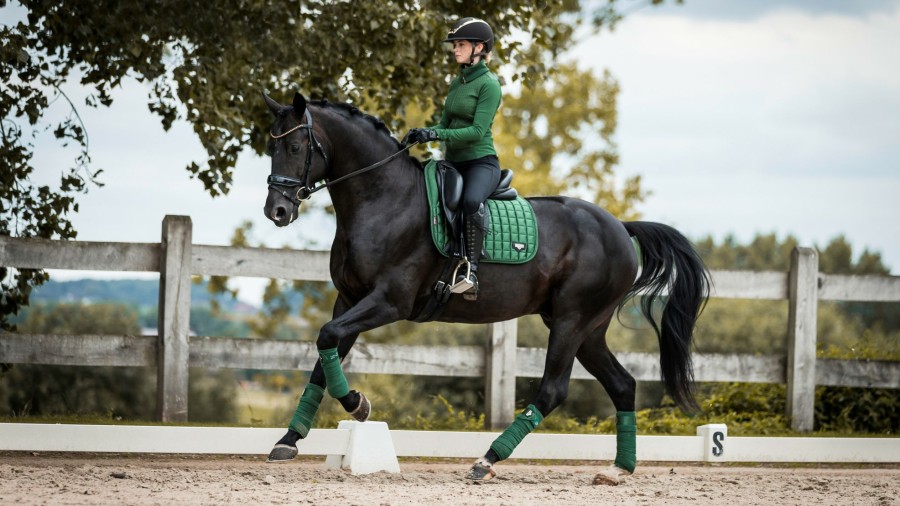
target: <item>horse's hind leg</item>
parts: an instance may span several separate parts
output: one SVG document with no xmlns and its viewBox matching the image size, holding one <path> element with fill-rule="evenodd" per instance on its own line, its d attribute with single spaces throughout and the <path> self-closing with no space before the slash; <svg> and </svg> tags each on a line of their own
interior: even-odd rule
<svg viewBox="0 0 900 506">
<path fill-rule="evenodd" d="M 602 328 L 602 329 L 582 344 L 577 353 L 577 358 L 587 371 L 599 381 L 607 392 L 617 410 L 617 423 L 616 427 L 617 445 L 616 458 L 612 466 L 595 477 L 594 483 L 618 485 L 623 477 L 631 474 L 636 466 L 636 442 L 635 397 L 636 383 L 633 377 L 616 359 L 607 347 L 605 336 L 609 321 Z"/>
<path fill-rule="evenodd" d="M 487 480 L 496 475 L 492 465 L 507 458 L 526 435 L 539 425 L 543 418 L 562 403 L 567 396 L 569 381 L 576 353 L 584 336 L 583 325 L 578 318 L 554 318 L 551 324 L 551 329 L 544 372 L 538 392 L 533 401 L 493 443 L 484 457 L 476 462 L 467 474 L 467 478 L 475 480 Z"/>
</svg>

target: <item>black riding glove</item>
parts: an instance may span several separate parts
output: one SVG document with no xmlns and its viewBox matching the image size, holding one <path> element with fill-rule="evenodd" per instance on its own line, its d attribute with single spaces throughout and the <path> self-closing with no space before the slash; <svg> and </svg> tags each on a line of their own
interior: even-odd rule
<svg viewBox="0 0 900 506">
<path fill-rule="evenodd" d="M 439 138 L 436 131 L 432 129 L 422 128 L 414 128 L 409 130 L 409 131 L 404 138 L 404 144 L 425 143 L 439 140 Z"/>
</svg>

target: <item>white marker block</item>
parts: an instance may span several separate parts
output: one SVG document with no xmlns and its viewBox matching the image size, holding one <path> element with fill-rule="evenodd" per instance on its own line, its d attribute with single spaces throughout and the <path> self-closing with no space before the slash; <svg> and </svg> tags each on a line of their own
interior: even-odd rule
<svg viewBox="0 0 900 506">
<path fill-rule="evenodd" d="M 373 473 L 383 471 L 399 474 L 400 470 L 396 453 L 387 423 L 374 421 L 360 422 L 349 420 L 339 422 L 338 429 L 346 429 L 350 431 L 350 436 L 348 445 L 344 455 L 327 455 L 325 464 L 328 469 L 348 469 L 355 475 Z"/>
<path fill-rule="evenodd" d="M 703 449 L 704 461 L 709 462 L 726 461 L 725 452 L 727 437 L 727 426 L 724 424 L 708 424 L 697 427 L 697 435 L 703 437 Z"/>
</svg>

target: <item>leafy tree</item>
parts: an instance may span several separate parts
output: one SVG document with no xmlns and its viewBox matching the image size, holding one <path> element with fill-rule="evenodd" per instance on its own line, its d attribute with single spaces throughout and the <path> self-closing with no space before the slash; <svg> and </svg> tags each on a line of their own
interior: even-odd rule
<svg viewBox="0 0 900 506">
<path fill-rule="evenodd" d="M 187 171 L 213 197 L 229 192 L 234 164 L 246 146 L 262 154 L 269 114 L 257 95 L 264 90 L 282 97 L 298 89 L 313 97 L 364 104 L 396 129 L 404 129 L 406 110 L 435 111 L 452 72 L 439 37 L 462 14 L 487 19 L 497 34 L 496 53 L 514 79 L 532 86 L 554 71 L 555 58 L 571 45 L 576 28 L 582 23 L 582 4 L 574 0 L 543 0 L 529 5 L 509 0 L 490 0 L 466 5 L 464 14 L 457 0 L 362 2 L 264 0 L 256 2 L 225 0 L 209 4 L 165 0 L 154 2 L 100 0 L 95 2 L 19 0 L 27 20 L 0 26 L 0 79 L 9 85 L 0 89 L 0 157 L 5 165 L 0 173 L 0 235 L 69 239 L 77 237 L 68 216 L 78 210 L 77 195 L 98 182 L 101 170 L 91 167 L 88 136 L 77 110 L 63 90 L 70 79 L 91 90 L 86 107 L 110 106 L 113 89 L 127 79 L 149 84 L 148 108 L 159 116 L 164 130 L 180 119 L 189 121 L 208 155 L 204 161 L 188 163 Z M 63 144 L 72 143 L 79 149 L 71 167 L 62 171 L 58 189 L 32 183 L 34 135 L 49 128 Z M 28 303 L 29 290 L 47 278 L 43 272 L 0 268 L 3 295 L 0 299 L 0 327 L 12 328 L 7 316 Z M 610 0 L 588 16 L 596 26 L 612 26 L 621 17 L 614 0 Z M 56 124 L 46 119 L 49 106 L 59 98 L 71 105 L 71 114 Z M 0 8 L 12 15 L 17 12 L 0 0 Z M 603 172 L 608 170 L 610 157 L 600 155 L 604 162 Z M 585 153 L 581 166 L 592 159 Z"/>
</svg>

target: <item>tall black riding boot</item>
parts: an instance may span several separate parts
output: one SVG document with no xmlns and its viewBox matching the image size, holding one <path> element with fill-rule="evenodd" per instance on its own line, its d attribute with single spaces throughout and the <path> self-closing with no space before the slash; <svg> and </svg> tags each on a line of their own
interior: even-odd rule
<svg viewBox="0 0 900 506">
<path fill-rule="evenodd" d="M 468 272 L 460 272 L 457 278 L 457 283 L 466 279 L 466 273 L 473 286 L 468 290 L 463 293 L 465 299 L 473 301 L 477 299 L 478 287 L 478 281 L 476 276 L 479 261 L 482 255 L 482 250 L 484 242 L 486 210 L 483 203 L 476 212 L 464 218 L 466 244 L 465 245 L 466 258 L 469 264 Z"/>
</svg>

